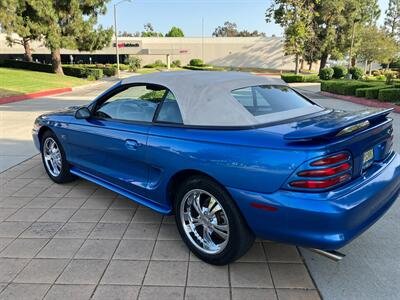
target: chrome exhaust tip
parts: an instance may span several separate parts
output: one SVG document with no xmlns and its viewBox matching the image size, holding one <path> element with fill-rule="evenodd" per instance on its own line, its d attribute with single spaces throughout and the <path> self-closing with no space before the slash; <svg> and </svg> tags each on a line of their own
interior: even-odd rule
<svg viewBox="0 0 400 300">
<path fill-rule="evenodd" d="M 345 254 L 339 252 L 334 250 L 323 250 L 319 249 L 309 248 L 310 251 L 314 252 L 332 260 L 336 262 L 338 262 L 342 260 L 345 256 Z"/>
</svg>

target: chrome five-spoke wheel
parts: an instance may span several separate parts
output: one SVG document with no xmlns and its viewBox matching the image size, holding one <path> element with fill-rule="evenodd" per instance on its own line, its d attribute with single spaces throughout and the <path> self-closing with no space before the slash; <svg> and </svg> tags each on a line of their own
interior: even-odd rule
<svg viewBox="0 0 400 300">
<path fill-rule="evenodd" d="M 62 168 L 62 158 L 60 149 L 57 143 L 52 137 L 48 137 L 44 142 L 43 152 L 45 165 L 48 171 L 52 176 L 56 177 L 60 175 Z"/>
<path fill-rule="evenodd" d="M 199 189 L 193 189 L 186 193 L 180 206 L 180 212 L 181 222 L 186 235 L 193 245 L 201 251 L 207 254 L 217 254 L 224 250 L 229 240 L 229 222 L 226 213 L 218 199 L 206 191 Z"/>
</svg>

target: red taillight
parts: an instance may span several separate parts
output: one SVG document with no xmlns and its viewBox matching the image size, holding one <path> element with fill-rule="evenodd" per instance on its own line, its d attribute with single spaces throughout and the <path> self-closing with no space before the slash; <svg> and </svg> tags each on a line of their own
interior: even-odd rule
<svg viewBox="0 0 400 300">
<path fill-rule="evenodd" d="M 322 189 L 334 186 L 338 184 L 348 180 L 351 176 L 349 174 L 345 174 L 340 176 L 324 180 L 308 180 L 294 181 L 290 183 L 290 186 L 297 188 L 318 189 Z"/>
<path fill-rule="evenodd" d="M 350 160 L 351 158 L 350 154 L 346 153 L 338 153 L 340 154 L 331 155 L 314 161 L 307 165 L 307 169 L 298 172 L 296 175 L 305 179 L 291 181 L 288 185 L 294 188 L 309 189 L 326 189 L 347 181 L 351 179 L 351 172 L 352 165 Z M 323 168 L 314 168 L 316 167 L 325 167 Z"/>
<path fill-rule="evenodd" d="M 343 153 L 339 153 L 341 154 L 338 154 L 321 159 L 315 161 L 311 163 L 311 166 L 323 166 L 335 164 L 343 161 L 347 161 L 350 157 L 349 154 Z"/>
<path fill-rule="evenodd" d="M 334 175 L 350 169 L 351 165 L 349 163 L 345 163 L 338 166 L 323 169 L 309 170 L 303 171 L 299 173 L 298 172 L 298 176 L 305 177 L 325 177 Z"/>
</svg>

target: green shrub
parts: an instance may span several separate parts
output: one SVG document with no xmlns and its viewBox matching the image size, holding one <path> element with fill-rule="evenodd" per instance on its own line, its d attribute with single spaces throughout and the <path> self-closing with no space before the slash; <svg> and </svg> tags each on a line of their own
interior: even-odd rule
<svg viewBox="0 0 400 300">
<path fill-rule="evenodd" d="M 378 97 L 379 101 L 388 102 L 392 102 L 400 104 L 400 88 L 389 88 L 385 89 L 380 89 Z"/>
<path fill-rule="evenodd" d="M 108 77 L 115 76 L 117 72 L 117 68 L 113 66 L 107 66 L 103 68 L 102 67 L 103 74 Z"/>
<path fill-rule="evenodd" d="M 88 81 L 95 81 L 96 79 L 94 75 L 89 75 L 87 78 Z"/>
<path fill-rule="evenodd" d="M 53 73 L 53 70 L 52 65 L 48 64 L 43 64 L 39 63 L 22 61 L 10 59 L 3 59 L 5 60 L 0 60 L 0 66 L 3 67 L 20 69 L 24 69 L 34 71 Z"/>
<path fill-rule="evenodd" d="M 207 71 L 225 71 L 225 68 L 221 67 L 214 67 L 210 65 L 205 65 L 201 66 L 185 66 L 182 68 L 190 70 Z"/>
<path fill-rule="evenodd" d="M 194 58 L 196 59 L 191 59 L 189 63 L 190 66 L 200 67 L 204 66 L 204 64 L 203 60 L 202 60 L 198 58 Z"/>
<path fill-rule="evenodd" d="M 366 97 L 371 99 L 377 99 L 378 94 L 376 91 L 387 88 L 391 88 L 393 86 L 387 85 L 379 85 L 377 86 L 370 87 L 364 88 L 358 88 L 355 95 L 358 97 Z M 367 96 L 367 91 L 368 93 L 368 97 Z"/>
<path fill-rule="evenodd" d="M 320 79 L 324 80 L 328 80 L 332 79 L 334 74 L 334 70 L 333 69 L 329 67 L 324 67 L 326 68 L 321 69 L 319 73 L 319 75 Z"/>
<path fill-rule="evenodd" d="M 378 99 L 379 91 L 383 89 L 390 88 L 393 86 L 382 85 L 382 86 L 373 87 L 369 88 L 365 91 L 365 97 L 369 99 Z"/>
<path fill-rule="evenodd" d="M 283 80 L 287 83 L 300 82 L 318 82 L 319 80 L 318 74 L 317 76 L 316 74 L 306 75 L 298 74 L 298 75 L 290 73 L 283 73 L 285 74 L 281 74 L 281 79 Z"/>
<path fill-rule="evenodd" d="M 121 64 L 120 63 L 119 68 L 121 71 L 125 71 L 129 70 L 129 65 L 125 64 Z M 116 64 L 114 64 L 114 67 L 116 67 Z"/>
<path fill-rule="evenodd" d="M 380 70 L 372 70 L 372 72 L 371 72 L 373 76 L 378 76 L 383 75 L 383 72 Z"/>
<path fill-rule="evenodd" d="M 86 78 L 92 75 L 96 80 L 102 78 L 103 76 L 103 71 L 102 69 L 92 68 L 88 68 L 76 66 L 63 66 L 63 71 L 65 75 L 81 78 Z"/>
<path fill-rule="evenodd" d="M 97 79 L 95 80 L 102 78 L 103 76 L 103 71 L 102 69 L 88 68 L 86 70 L 86 77 L 91 76 L 91 75 L 95 77 Z"/>
<path fill-rule="evenodd" d="M 338 79 L 342 78 L 347 75 L 348 71 L 344 66 L 339 65 L 335 65 L 333 68 L 334 74 L 333 73 L 333 78 Z"/>
<path fill-rule="evenodd" d="M 389 70 L 384 72 L 384 76 L 386 77 L 386 83 L 388 84 L 392 84 L 394 83 L 394 79 L 398 78 L 397 77 L 397 73 L 398 72 Z"/>
<path fill-rule="evenodd" d="M 165 68 L 168 66 L 165 64 L 160 60 L 156 60 L 154 63 L 145 65 L 144 68 Z"/>
<path fill-rule="evenodd" d="M 365 97 L 366 95 L 366 90 L 370 88 L 358 88 L 357 90 L 356 88 L 355 96 L 358 97 Z"/>
<path fill-rule="evenodd" d="M 350 69 L 349 67 L 349 72 L 352 76 L 352 79 L 356 79 L 355 80 L 361 79 L 364 74 L 364 70 L 358 67 L 352 67 Z"/>
<path fill-rule="evenodd" d="M 372 83 L 360 81 L 352 80 L 333 80 L 331 81 L 322 81 L 321 84 L 321 90 L 324 91 L 342 95 L 352 95 L 352 96 L 356 95 L 356 90 L 358 89 L 371 87 L 375 87 L 378 83 Z M 385 85 L 379 84 L 383 86 Z"/>
<path fill-rule="evenodd" d="M 142 60 L 139 57 L 135 56 L 129 55 L 125 62 L 129 65 L 128 66 L 129 71 L 134 72 L 136 72 L 140 67 L 141 69 L 141 64 Z"/>
<path fill-rule="evenodd" d="M 77 66 L 63 66 L 63 71 L 65 75 L 81 78 L 85 78 L 88 76 L 87 71 L 90 68 L 86 68 Z"/>
<path fill-rule="evenodd" d="M 175 60 L 172 62 L 172 66 L 175 67 L 181 67 L 181 61 L 179 60 Z"/>
</svg>

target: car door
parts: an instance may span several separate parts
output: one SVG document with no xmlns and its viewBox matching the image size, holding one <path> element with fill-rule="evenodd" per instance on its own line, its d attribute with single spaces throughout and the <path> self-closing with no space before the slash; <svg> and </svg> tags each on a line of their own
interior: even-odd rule
<svg viewBox="0 0 400 300">
<path fill-rule="evenodd" d="M 82 171 L 132 192 L 146 196 L 149 172 L 149 167 L 146 158 L 148 132 L 158 107 L 164 97 L 169 92 L 163 87 L 152 85 L 130 85 L 117 88 L 97 101 L 92 108 L 92 117 L 81 120 L 75 119 L 69 127 L 68 141 L 70 152 L 69 161 Z"/>
</svg>

